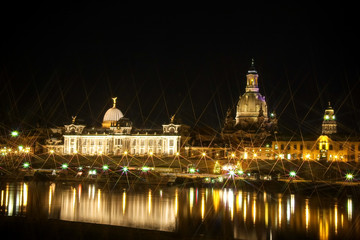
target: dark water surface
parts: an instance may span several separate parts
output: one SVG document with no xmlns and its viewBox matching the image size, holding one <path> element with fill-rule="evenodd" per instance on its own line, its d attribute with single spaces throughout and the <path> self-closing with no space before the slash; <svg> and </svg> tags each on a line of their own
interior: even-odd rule
<svg viewBox="0 0 360 240">
<path fill-rule="evenodd" d="M 14 219 L 25 219 L 29 222 L 36 221 L 46 222 L 56 220 L 70 222 L 74 226 L 72 230 L 75 234 L 78 228 L 74 222 L 98 224 L 95 231 L 100 231 L 109 225 L 152 230 L 173 233 L 172 238 L 221 239 L 229 238 L 242 239 L 360 239 L 359 209 L 360 205 L 356 196 L 343 194 L 340 198 L 330 194 L 313 192 L 310 196 L 286 193 L 268 193 L 254 189 L 249 191 L 228 188 L 220 189 L 204 188 L 146 187 L 129 190 L 125 190 L 120 187 L 102 186 L 96 184 L 78 183 L 10 182 L 0 184 L 1 198 L 0 214 L 4 222 Z"/>
</svg>

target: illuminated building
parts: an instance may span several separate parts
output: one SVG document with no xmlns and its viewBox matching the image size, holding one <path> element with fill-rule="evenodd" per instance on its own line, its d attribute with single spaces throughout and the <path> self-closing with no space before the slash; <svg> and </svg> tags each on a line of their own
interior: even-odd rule
<svg viewBox="0 0 360 240">
<path fill-rule="evenodd" d="M 229 109 L 226 116 L 224 126 L 222 131 L 224 139 L 237 138 L 250 138 L 254 139 L 258 138 L 263 139 L 272 134 L 277 128 L 277 123 L 276 114 L 274 113 L 269 114 L 267 104 L 263 95 L 259 92 L 258 79 L 259 75 L 255 68 L 254 61 L 253 59 L 250 67 L 246 76 L 246 84 L 245 93 L 239 97 L 239 100 L 236 109 L 236 115 L 235 120 L 232 116 L 231 110 Z"/>
<path fill-rule="evenodd" d="M 180 147 L 180 125 L 174 123 L 173 117 L 170 124 L 164 124 L 162 130 L 133 129 L 132 123 L 129 119 L 124 117 L 120 110 L 116 108 L 116 98 L 113 98 L 113 107 L 107 110 L 103 119 L 102 128 L 88 128 L 84 125 L 76 123 L 76 117 L 73 117 L 72 123 L 65 126 L 63 152 L 65 155 L 69 154 L 96 155 L 100 154 L 113 155 L 120 155 L 128 153 L 134 155 L 150 155 L 154 154 L 161 155 L 176 155 Z"/>
<path fill-rule="evenodd" d="M 337 127 L 336 120 L 335 116 L 334 111 L 331 106 L 329 101 L 329 105 L 328 107 L 325 111 L 324 118 L 322 125 L 322 134 L 327 135 L 333 134 L 337 132 Z"/>
</svg>

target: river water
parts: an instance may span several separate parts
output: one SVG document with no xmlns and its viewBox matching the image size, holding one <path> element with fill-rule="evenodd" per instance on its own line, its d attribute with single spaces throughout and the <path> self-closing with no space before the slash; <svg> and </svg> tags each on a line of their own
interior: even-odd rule
<svg viewBox="0 0 360 240">
<path fill-rule="evenodd" d="M 310 194 L 270 193 L 254 189 L 245 191 L 240 189 L 224 188 L 164 187 L 139 187 L 135 189 L 123 189 L 122 187 L 84 183 L 11 182 L 0 184 L 1 197 L 0 215 L 8 219 L 16 217 L 43 219 L 53 219 L 72 222 L 93 223 L 103 225 L 119 226 L 176 233 L 179 238 L 186 237 L 205 238 L 264 239 L 360 239 L 359 212 L 359 203 L 357 198 L 352 195 L 333 193 L 319 193 L 315 191 Z"/>
</svg>

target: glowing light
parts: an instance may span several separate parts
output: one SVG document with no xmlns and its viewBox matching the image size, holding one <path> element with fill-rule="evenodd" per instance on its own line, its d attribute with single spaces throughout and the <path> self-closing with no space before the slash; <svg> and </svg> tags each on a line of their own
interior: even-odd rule
<svg viewBox="0 0 360 240">
<path fill-rule="evenodd" d="M 83 170 L 83 168 L 84 167 L 80 166 L 78 168 L 79 171 Z"/>
<path fill-rule="evenodd" d="M 205 213 L 205 202 L 204 193 L 202 193 L 201 206 L 201 215 L 202 221 L 204 221 Z"/>
<path fill-rule="evenodd" d="M 245 173 L 241 170 L 238 170 L 238 174 L 241 175 Z"/>
<path fill-rule="evenodd" d="M 153 154 L 153 152 L 152 152 L 149 153 L 151 157 Z"/>
<path fill-rule="evenodd" d="M 335 204 L 334 209 L 334 220 L 335 230 L 335 234 L 337 234 L 338 230 L 337 232 L 338 226 L 338 211 L 337 204 Z"/>
<path fill-rule="evenodd" d="M 179 152 L 176 152 L 176 156 L 179 156 L 180 155 Z"/>
<path fill-rule="evenodd" d="M 232 152 L 231 157 L 235 157 L 235 154 L 233 153 Z"/>
<path fill-rule="evenodd" d="M 123 172 L 127 172 L 128 171 L 128 167 L 123 167 Z"/>
<path fill-rule="evenodd" d="M 202 156 L 206 156 L 206 153 L 204 152 L 203 151 Z"/>
<path fill-rule="evenodd" d="M 18 146 L 19 151 L 22 151 L 24 149 L 22 145 Z"/>
<path fill-rule="evenodd" d="M 129 153 L 126 151 L 122 154 L 127 155 Z"/>
<path fill-rule="evenodd" d="M 348 172 L 345 176 L 346 180 L 350 181 L 353 180 L 354 177 L 353 174 L 349 173 Z"/>
<path fill-rule="evenodd" d="M 74 154 L 77 154 L 79 152 L 76 150 L 74 150 Z"/>
<path fill-rule="evenodd" d="M 255 153 L 252 155 L 255 157 L 257 157 L 257 154 Z"/>
<path fill-rule="evenodd" d="M 125 213 L 126 205 L 126 193 L 124 190 L 123 195 L 122 201 L 122 205 L 123 215 Z"/>
<path fill-rule="evenodd" d="M 17 131 L 12 131 L 11 134 L 12 137 L 18 137 L 19 136 L 19 132 Z"/>
<path fill-rule="evenodd" d="M 144 166 L 140 169 L 144 172 L 146 172 L 150 170 L 151 169 L 147 166 Z"/>
<path fill-rule="evenodd" d="M 62 164 L 61 168 L 63 169 L 67 169 L 68 168 L 68 164 L 67 163 L 63 163 L 65 164 Z"/>
<path fill-rule="evenodd" d="M 105 171 L 109 170 L 109 166 L 108 165 L 104 165 L 103 164 L 102 169 Z"/>
<path fill-rule="evenodd" d="M 310 218 L 309 202 L 309 199 L 306 199 L 305 204 L 305 217 L 306 231 L 308 231 L 309 224 Z"/>
<path fill-rule="evenodd" d="M 23 164 L 23 168 L 29 168 L 30 167 L 30 163 L 28 162 L 24 162 Z"/>
<path fill-rule="evenodd" d="M 195 173 L 196 171 L 196 169 L 194 168 L 189 168 L 189 173 Z"/>
<path fill-rule="evenodd" d="M 52 148 L 49 152 L 51 153 L 49 154 L 53 154 L 54 152 L 54 150 Z"/>
<path fill-rule="evenodd" d="M 245 152 L 244 155 L 244 159 L 247 159 L 248 157 L 248 153 Z"/>
<path fill-rule="evenodd" d="M 352 219 L 353 206 L 352 205 L 352 199 L 350 198 L 348 198 L 347 202 L 347 206 L 348 220 L 351 221 Z"/>
<path fill-rule="evenodd" d="M 95 169 L 94 170 L 90 170 L 89 173 L 89 175 L 96 175 L 97 173 Z"/>
<path fill-rule="evenodd" d="M 296 172 L 294 171 L 290 171 L 289 176 L 291 177 L 295 177 L 296 176 Z"/>
<path fill-rule="evenodd" d="M 234 176 L 235 174 L 236 173 L 232 170 L 230 170 L 229 173 L 230 176 Z"/>
</svg>

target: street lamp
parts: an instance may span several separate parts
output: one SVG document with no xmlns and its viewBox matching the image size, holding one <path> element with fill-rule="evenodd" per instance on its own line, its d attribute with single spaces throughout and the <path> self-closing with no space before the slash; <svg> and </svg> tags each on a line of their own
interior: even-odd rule
<svg viewBox="0 0 360 240">
<path fill-rule="evenodd" d="M 16 131 L 12 131 L 11 134 L 12 137 L 18 137 L 19 136 L 19 132 L 15 130 Z"/>
<path fill-rule="evenodd" d="M 345 176 L 346 180 L 351 181 L 352 181 L 354 177 L 353 174 L 349 173 L 348 172 Z"/>
<path fill-rule="evenodd" d="M 289 177 L 293 177 L 292 178 L 296 176 L 296 172 L 294 171 L 290 171 L 289 175 L 291 176 Z"/>
</svg>

